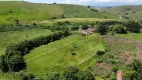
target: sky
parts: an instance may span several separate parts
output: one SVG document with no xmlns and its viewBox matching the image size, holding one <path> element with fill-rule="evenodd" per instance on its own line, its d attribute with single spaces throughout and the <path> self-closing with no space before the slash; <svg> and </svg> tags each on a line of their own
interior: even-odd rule
<svg viewBox="0 0 142 80">
<path fill-rule="evenodd" d="M 57 2 L 55 3 L 68 4 L 74 4 L 85 5 L 100 6 L 111 6 L 126 5 L 142 5 L 142 0 L 23 0 L 25 1 L 39 3 L 53 3 Z"/>
</svg>

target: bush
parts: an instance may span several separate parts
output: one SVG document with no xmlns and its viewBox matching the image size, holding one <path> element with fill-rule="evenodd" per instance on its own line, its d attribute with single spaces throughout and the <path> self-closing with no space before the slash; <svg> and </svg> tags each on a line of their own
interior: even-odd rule
<svg viewBox="0 0 142 80">
<path fill-rule="evenodd" d="M 26 64 L 24 58 L 20 55 L 17 54 L 12 56 L 7 60 L 7 63 L 9 67 L 10 71 L 17 72 L 21 70 L 26 68 Z"/>
<path fill-rule="evenodd" d="M 88 29 L 88 26 L 86 25 L 82 25 L 82 29 L 84 30 Z"/>
<path fill-rule="evenodd" d="M 105 35 L 108 30 L 108 28 L 107 27 L 103 25 L 99 25 L 97 28 L 97 33 L 98 31 L 101 35 Z"/>
<path fill-rule="evenodd" d="M 96 54 L 99 56 L 103 55 L 104 53 L 105 55 L 105 51 L 102 51 L 98 50 Z"/>
<path fill-rule="evenodd" d="M 55 72 L 53 72 L 49 74 L 47 78 L 47 80 L 59 80 L 60 78 L 60 74 Z"/>
<path fill-rule="evenodd" d="M 79 27 L 77 26 L 72 26 L 74 27 L 71 27 L 71 30 L 75 31 L 73 30 L 79 30 Z"/>
<path fill-rule="evenodd" d="M 91 72 L 87 71 L 79 71 L 77 74 L 78 79 L 76 80 L 95 80 L 95 79 Z"/>
<path fill-rule="evenodd" d="M 138 60 L 133 60 L 133 62 L 132 63 L 128 65 L 129 71 L 128 73 L 127 71 L 127 74 L 125 76 L 126 79 L 135 80 L 141 80 L 142 78 L 142 62 Z"/>
<path fill-rule="evenodd" d="M 69 67 L 63 71 L 63 76 L 62 74 L 63 80 L 77 80 L 78 79 L 76 75 L 78 72 L 79 70 L 75 67 L 71 66 Z"/>
<path fill-rule="evenodd" d="M 128 31 L 136 33 L 140 33 L 142 27 L 141 26 L 138 22 L 130 21 L 124 24 L 126 27 Z"/>
<path fill-rule="evenodd" d="M 119 68 L 118 66 L 113 66 L 112 71 L 116 73 L 117 73 L 117 72 Z"/>
<path fill-rule="evenodd" d="M 126 27 L 121 24 L 116 24 L 115 26 L 114 24 L 113 31 L 114 31 L 119 34 L 126 34 L 127 32 L 127 31 Z"/>
</svg>

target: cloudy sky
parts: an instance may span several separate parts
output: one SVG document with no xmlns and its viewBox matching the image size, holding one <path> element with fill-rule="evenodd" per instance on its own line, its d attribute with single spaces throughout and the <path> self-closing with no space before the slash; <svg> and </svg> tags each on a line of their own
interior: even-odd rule
<svg viewBox="0 0 142 80">
<path fill-rule="evenodd" d="M 57 3 L 70 4 L 74 4 L 87 5 L 102 6 L 107 6 L 111 5 L 109 6 L 118 5 L 142 5 L 142 0 L 23 0 L 26 1 L 40 3 L 52 3 L 56 2 Z"/>
</svg>

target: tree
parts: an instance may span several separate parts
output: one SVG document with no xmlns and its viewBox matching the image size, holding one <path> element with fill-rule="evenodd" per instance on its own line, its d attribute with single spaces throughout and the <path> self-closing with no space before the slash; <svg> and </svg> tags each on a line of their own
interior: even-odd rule
<svg viewBox="0 0 142 80">
<path fill-rule="evenodd" d="M 33 23 L 33 26 L 37 26 L 37 24 L 35 23 Z"/>
<path fill-rule="evenodd" d="M 119 34 L 126 34 L 127 32 L 127 31 L 126 27 L 121 24 L 117 24 L 113 26 L 113 31 L 114 31 Z"/>
<path fill-rule="evenodd" d="M 23 57 L 20 55 L 16 54 L 12 56 L 7 60 L 7 64 L 8 64 L 10 70 L 14 72 L 17 72 L 21 70 L 26 68 L 26 63 L 23 61 L 25 61 Z"/>
<path fill-rule="evenodd" d="M 101 35 L 105 35 L 108 30 L 107 27 L 103 25 L 99 25 L 97 28 L 97 30 Z"/>
<path fill-rule="evenodd" d="M 141 80 L 142 78 L 142 62 L 138 60 L 134 59 L 136 60 L 132 60 L 134 61 L 129 65 L 127 66 L 131 69 L 129 69 L 129 74 L 127 71 L 127 75 L 125 77 L 126 79 L 135 80 Z"/>
<path fill-rule="evenodd" d="M 86 25 L 82 25 L 82 29 L 84 30 L 88 29 L 88 26 Z"/>
<path fill-rule="evenodd" d="M 96 54 L 99 56 L 103 55 L 104 53 L 105 55 L 105 51 L 102 51 L 98 50 Z"/>
<path fill-rule="evenodd" d="M 76 80 L 95 80 L 95 79 L 91 72 L 87 71 L 79 71 L 77 74 L 78 79 Z"/>
<path fill-rule="evenodd" d="M 75 31 L 73 30 L 79 30 L 79 27 L 77 26 L 72 26 L 74 27 L 71 27 L 71 30 Z"/>
<path fill-rule="evenodd" d="M 18 25 L 19 25 L 19 22 L 21 22 L 17 19 L 15 19 L 15 24 Z"/>
<path fill-rule="evenodd" d="M 142 27 L 141 26 L 138 22 L 132 21 L 130 21 L 124 24 L 126 26 L 127 30 L 131 32 L 138 33 L 140 32 Z"/>
<path fill-rule="evenodd" d="M 5 56 L 1 55 L 3 56 L 0 56 L 0 68 L 2 72 L 8 72 L 9 69 L 7 64 L 5 60 Z"/>
<path fill-rule="evenodd" d="M 78 72 L 79 70 L 75 67 L 71 66 L 69 67 L 63 71 L 63 76 L 62 74 L 63 80 L 77 80 L 77 76 L 76 75 Z"/>
<path fill-rule="evenodd" d="M 89 4 L 87 7 L 90 8 Z"/>
<path fill-rule="evenodd" d="M 64 20 L 65 16 L 64 15 L 61 16 Z"/>
</svg>

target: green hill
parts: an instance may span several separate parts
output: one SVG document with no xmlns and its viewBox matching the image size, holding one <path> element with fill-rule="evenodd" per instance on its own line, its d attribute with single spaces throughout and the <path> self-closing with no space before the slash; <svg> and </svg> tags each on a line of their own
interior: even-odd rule
<svg viewBox="0 0 142 80">
<path fill-rule="evenodd" d="M 114 14 L 118 14 L 120 18 L 124 19 L 135 20 L 142 20 L 142 14 L 141 16 L 142 10 L 142 6 L 118 6 L 120 7 L 116 7 L 108 9 L 107 10 L 107 11 L 113 13 Z"/>
<path fill-rule="evenodd" d="M 108 13 L 97 12 L 92 10 L 89 8 L 85 6 L 76 5 L 54 4 L 48 4 L 34 3 L 19 1 L 13 1 L 9 2 L 3 1 L 5 2 L 0 2 L 0 22 L 3 23 L 13 23 L 15 19 L 17 19 L 21 21 L 19 22 L 28 23 L 32 21 L 39 21 L 46 20 L 50 19 L 54 17 L 58 18 L 62 18 L 63 14 L 65 16 L 63 17 L 70 18 L 104 18 L 106 17 L 112 19 L 117 18 L 117 16 L 113 15 L 111 15 Z"/>
</svg>

